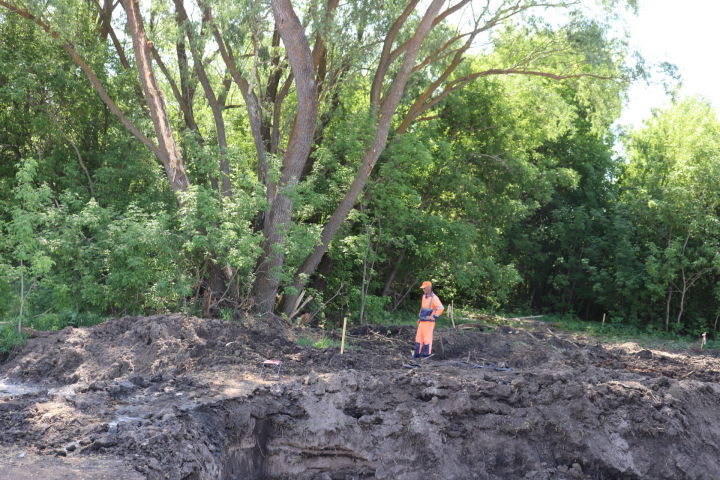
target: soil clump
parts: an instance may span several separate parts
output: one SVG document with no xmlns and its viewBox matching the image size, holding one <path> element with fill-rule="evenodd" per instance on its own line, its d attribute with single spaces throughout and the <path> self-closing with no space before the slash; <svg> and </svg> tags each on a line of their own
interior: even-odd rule
<svg viewBox="0 0 720 480">
<path fill-rule="evenodd" d="M 554 331 L 542 322 L 475 330 L 437 329 L 433 357 L 418 363 L 410 360 L 414 328 L 363 326 L 349 330 L 349 349 L 300 347 L 296 337 L 322 335 L 318 331 L 288 329 L 277 319 L 274 329 L 252 330 L 235 323 L 175 315 L 115 318 L 93 328 L 68 329 L 30 340 L 19 354 L 0 366 L 0 479 L 28 480 L 32 478 L 217 480 L 232 479 L 535 479 L 720 479 L 720 358 L 706 352 L 667 352 L 644 349 L 634 344 L 606 346 Z M 264 360 L 281 360 L 279 379 L 273 367 L 260 371 Z"/>
</svg>

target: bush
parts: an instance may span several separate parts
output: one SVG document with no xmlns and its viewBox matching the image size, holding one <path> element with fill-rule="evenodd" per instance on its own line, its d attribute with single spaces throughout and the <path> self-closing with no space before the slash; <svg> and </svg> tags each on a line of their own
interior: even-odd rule
<svg viewBox="0 0 720 480">
<path fill-rule="evenodd" d="M 0 325 L 0 359 L 1 359 L 10 353 L 16 348 L 25 343 L 26 336 L 18 333 L 16 325 L 11 322 L 6 324 Z"/>
</svg>

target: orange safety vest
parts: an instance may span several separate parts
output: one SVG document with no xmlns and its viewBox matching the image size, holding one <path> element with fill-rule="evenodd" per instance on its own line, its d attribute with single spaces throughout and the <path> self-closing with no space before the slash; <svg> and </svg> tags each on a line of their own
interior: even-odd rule
<svg viewBox="0 0 720 480">
<path fill-rule="evenodd" d="M 444 307 L 441 302 L 439 298 L 432 291 L 429 295 L 422 294 L 421 304 L 421 308 L 418 316 L 422 319 L 424 317 L 433 317 L 433 322 L 435 318 L 441 315 L 444 310 Z"/>
</svg>

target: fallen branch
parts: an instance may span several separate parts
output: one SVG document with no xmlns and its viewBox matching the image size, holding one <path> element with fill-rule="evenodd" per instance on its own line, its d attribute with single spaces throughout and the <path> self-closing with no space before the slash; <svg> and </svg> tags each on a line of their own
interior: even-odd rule
<svg viewBox="0 0 720 480">
<path fill-rule="evenodd" d="M 331 298 L 324 302 L 322 304 L 309 318 L 307 321 L 308 323 L 319 313 L 336 297 L 340 294 L 343 288 L 344 284 L 341 282 L 339 289 L 337 291 Z"/>
<path fill-rule="evenodd" d="M 558 340 L 558 341 L 566 343 L 569 343 L 578 349 L 581 349 L 581 346 L 570 340 L 561 338 L 556 335 L 548 328 L 546 328 L 546 333 Z"/>
<path fill-rule="evenodd" d="M 48 331 L 43 331 L 34 329 L 29 327 L 25 327 L 23 326 L 20 331 L 20 333 L 26 335 L 30 338 L 46 337 L 50 335 L 52 332 Z"/>
<path fill-rule="evenodd" d="M 502 319 L 502 320 L 507 321 L 516 321 L 529 320 L 536 319 L 544 317 L 544 315 L 536 315 L 534 316 L 515 317 L 509 318 L 511 317 L 503 318 Z"/>
<path fill-rule="evenodd" d="M 377 332 L 371 330 L 370 334 L 374 337 L 375 340 L 379 340 L 387 342 L 394 345 L 399 342 L 398 341 Z M 403 343 L 405 342 L 400 342 Z"/>
<path fill-rule="evenodd" d="M 464 323 L 459 325 L 458 324 L 457 329 L 461 330 L 478 329 L 485 330 L 483 329 L 488 329 L 493 328 L 488 325 L 480 323 Z"/>
<path fill-rule="evenodd" d="M 313 300 L 314 296 L 310 295 L 303 301 L 303 297 L 307 291 L 303 290 L 300 297 L 299 297 L 294 309 L 289 318 L 291 319 L 295 317 L 309 302 Z"/>
</svg>

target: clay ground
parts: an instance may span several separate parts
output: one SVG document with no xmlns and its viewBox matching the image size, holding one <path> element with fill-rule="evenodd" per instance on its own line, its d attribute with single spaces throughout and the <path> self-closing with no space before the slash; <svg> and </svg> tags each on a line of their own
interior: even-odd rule
<svg viewBox="0 0 720 480">
<path fill-rule="evenodd" d="M 350 330 L 350 349 L 341 356 L 335 346 L 324 350 L 298 346 L 297 336 L 312 336 L 314 331 L 285 329 L 278 321 L 265 335 L 233 323 L 172 315 L 111 320 L 94 328 L 68 329 L 30 340 L 25 348 L 0 368 L 0 479 L 204 479 L 720 479 L 720 359 L 707 352 L 665 352 L 644 350 L 633 344 L 608 346 L 555 332 L 545 324 L 466 330 L 437 330 L 434 356 L 416 367 L 408 364 L 413 335 L 413 327 L 361 327 Z M 283 361 L 280 378 L 260 375 L 260 365 L 266 358 Z"/>
</svg>

